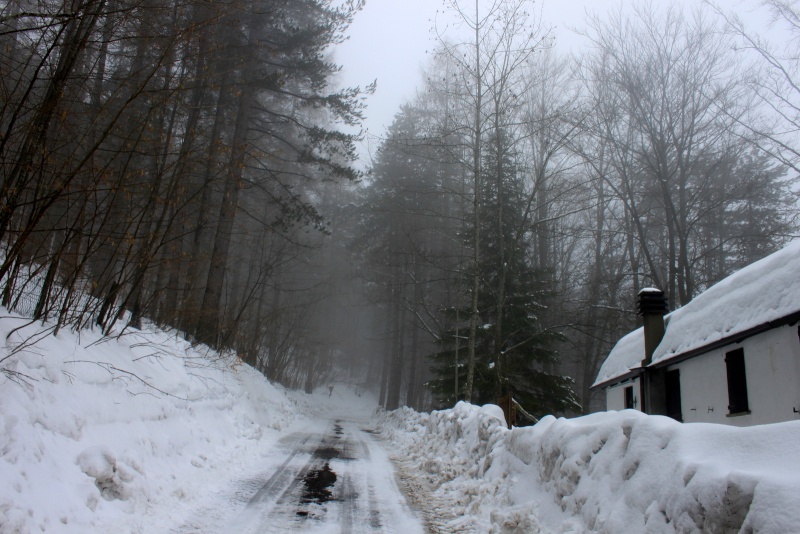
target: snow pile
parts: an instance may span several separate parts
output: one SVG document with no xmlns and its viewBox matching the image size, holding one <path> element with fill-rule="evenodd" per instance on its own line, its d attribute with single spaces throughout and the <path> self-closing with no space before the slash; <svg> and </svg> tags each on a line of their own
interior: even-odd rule
<svg viewBox="0 0 800 534">
<path fill-rule="evenodd" d="M 386 436 L 403 447 L 405 472 L 418 471 L 419 483 L 430 491 L 433 513 L 443 531 L 508 532 L 715 532 L 738 531 L 776 533 L 795 531 L 800 519 L 800 454 L 800 422 L 744 428 L 707 424 L 680 424 L 666 417 L 650 416 L 632 410 L 595 414 L 570 420 L 547 417 L 533 427 L 506 429 L 496 406 L 477 407 L 461 402 L 455 408 L 426 415 L 404 410 L 379 416 Z"/>
<path fill-rule="evenodd" d="M 251 468 L 285 431 L 305 420 L 295 414 L 313 412 L 312 402 L 328 401 L 328 388 L 316 398 L 284 391 L 269 384 L 262 375 L 232 359 L 198 352 L 182 339 L 153 329 L 138 331 L 110 340 L 90 331 L 76 334 L 64 330 L 54 338 L 44 325 L 2 312 L 0 358 L 4 371 L 0 379 L 0 532 L 162 532 L 183 519 L 202 496 L 214 491 L 238 472 Z"/>
<path fill-rule="evenodd" d="M 131 496 L 130 484 L 134 481 L 135 476 L 134 472 L 123 465 L 118 465 L 115 455 L 105 446 L 95 446 L 85 450 L 79 455 L 77 462 L 84 474 L 95 479 L 95 484 L 100 491 L 101 496 L 110 501 L 115 499 L 126 500 Z"/>
</svg>

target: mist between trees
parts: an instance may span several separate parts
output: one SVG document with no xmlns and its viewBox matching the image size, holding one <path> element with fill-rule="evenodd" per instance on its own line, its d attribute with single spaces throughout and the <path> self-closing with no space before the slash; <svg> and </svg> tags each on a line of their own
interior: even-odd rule
<svg viewBox="0 0 800 534">
<path fill-rule="evenodd" d="M 603 358 L 619 336 L 636 326 L 633 301 L 641 287 L 661 287 L 674 309 L 733 271 L 773 251 L 797 234 L 797 40 L 787 41 L 788 50 L 773 48 L 732 15 L 707 3 L 696 10 L 642 3 L 633 11 L 596 17 L 584 31 L 594 45 L 577 58 L 558 56 L 544 22 L 535 19 L 526 0 L 447 4 L 459 31 L 436 29 L 440 40 L 419 95 L 400 109 L 367 178 L 355 169 L 357 130 L 368 88 L 332 89 L 337 67 L 329 58 L 362 1 L 295 0 L 165 3 L 154 0 L 77 0 L 59 3 L 15 1 L 0 3 L 0 244 L 2 305 L 59 328 L 98 328 L 110 334 L 151 321 L 216 349 L 234 352 L 275 382 L 308 390 L 337 379 L 375 390 L 385 407 L 437 408 L 461 398 L 484 403 L 510 393 L 533 415 L 570 414 L 591 410 L 590 385 Z M 773 0 L 762 4 L 797 38 L 795 2 Z"/>
</svg>

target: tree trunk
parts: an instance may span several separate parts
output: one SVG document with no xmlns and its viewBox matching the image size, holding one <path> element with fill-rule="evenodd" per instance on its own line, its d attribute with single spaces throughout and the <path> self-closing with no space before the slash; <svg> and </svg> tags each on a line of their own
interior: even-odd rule
<svg viewBox="0 0 800 534">
<path fill-rule="evenodd" d="M 402 304 L 402 278 L 404 269 L 398 265 L 394 279 L 393 298 L 392 304 L 394 311 L 393 345 L 391 356 L 391 363 L 389 371 L 388 388 L 386 406 L 387 410 L 393 410 L 399 408 L 400 404 L 400 394 L 403 377 L 405 341 L 404 339 L 405 333 L 404 308 Z"/>
<path fill-rule="evenodd" d="M 234 220 L 238 204 L 238 200 L 247 149 L 247 134 L 252 105 L 252 86 L 245 85 L 239 98 L 238 110 L 234 135 L 232 141 L 232 148 L 222 201 L 218 217 L 218 222 L 202 304 L 199 313 L 199 319 L 194 333 L 198 340 L 211 346 L 216 345 L 222 306 L 222 299 L 225 271 L 229 251 Z"/>
<path fill-rule="evenodd" d="M 476 341 L 479 316 L 478 301 L 480 286 L 480 203 L 481 169 L 482 97 L 483 85 L 480 56 L 481 50 L 480 44 L 479 1 L 475 1 L 475 55 L 476 59 L 475 76 L 475 105 L 474 110 L 472 159 L 473 185 L 473 233 L 472 286 L 468 348 L 467 374 L 465 388 L 465 401 L 472 402 L 476 356 Z"/>
</svg>

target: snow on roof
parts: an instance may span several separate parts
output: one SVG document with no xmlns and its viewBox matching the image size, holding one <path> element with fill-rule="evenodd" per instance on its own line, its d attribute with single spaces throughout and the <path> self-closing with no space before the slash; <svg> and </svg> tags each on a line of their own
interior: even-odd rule
<svg viewBox="0 0 800 534">
<path fill-rule="evenodd" d="M 638 367 L 645 356 L 644 350 L 643 329 L 639 328 L 626 335 L 618 341 L 601 367 L 594 385 L 600 384 L 617 377 L 624 375 L 632 368 Z"/>
<path fill-rule="evenodd" d="M 800 310 L 800 240 L 793 242 L 781 250 L 740 270 L 714 285 L 681 308 L 666 316 L 667 325 L 664 337 L 654 352 L 653 365 L 662 362 L 774 320 L 780 319 Z M 643 328 L 639 328 L 619 340 L 600 369 L 594 387 L 625 374 L 631 369 L 638 367 L 644 356 Z"/>
</svg>

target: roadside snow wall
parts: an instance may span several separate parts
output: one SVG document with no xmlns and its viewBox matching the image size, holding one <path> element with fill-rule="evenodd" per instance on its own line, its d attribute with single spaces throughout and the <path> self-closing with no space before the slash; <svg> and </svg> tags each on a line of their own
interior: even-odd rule
<svg viewBox="0 0 800 534">
<path fill-rule="evenodd" d="M 666 532 L 746 532 L 779 533 L 796 531 L 800 517 L 800 422 L 742 428 L 708 424 L 680 424 L 666 417 L 650 416 L 631 410 L 595 414 L 573 419 L 547 417 L 534 426 L 509 430 L 504 426 L 501 409 L 491 404 L 480 408 L 461 402 L 454 409 L 421 414 L 405 409 L 378 415 L 385 436 L 398 443 L 407 472 L 418 472 L 431 493 L 439 527 L 487 532 Z"/>
<path fill-rule="evenodd" d="M 298 412 L 307 411 L 301 396 L 294 397 L 268 383 L 261 374 L 228 358 L 194 348 L 178 337 L 152 328 L 109 339 L 94 331 L 49 333 L 52 326 L 30 321 L 0 308 L 0 358 L 4 372 L 0 377 L 0 534 L 116 532 L 167 532 L 207 494 L 216 491 L 248 462 L 255 463 L 286 427 L 296 422 Z"/>
</svg>

